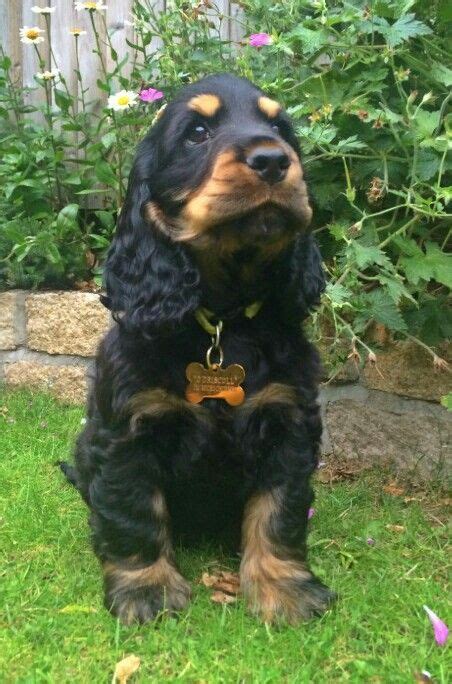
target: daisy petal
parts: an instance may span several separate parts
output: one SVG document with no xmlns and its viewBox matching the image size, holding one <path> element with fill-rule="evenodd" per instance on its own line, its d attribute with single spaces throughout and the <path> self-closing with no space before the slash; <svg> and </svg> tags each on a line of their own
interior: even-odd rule
<svg viewBox="0 0 452 684">
<path fill-rule="evenodd" d="M 434 632 L 434 636 L 435 640 L 438 645 L 443 646 L 446 642 L 448 635 L 449 631 L 447 626 L 434 612 L 425 605 L 423 607 L 429 618 L 433 628 Z"/>
</svg>

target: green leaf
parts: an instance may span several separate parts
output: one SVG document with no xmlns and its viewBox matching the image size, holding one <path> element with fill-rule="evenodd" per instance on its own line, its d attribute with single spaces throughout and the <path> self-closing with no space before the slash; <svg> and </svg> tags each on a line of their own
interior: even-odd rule
<svg viewBox="0 0 452 684">
<path fill-rule="evenodd" d="M 428 242 L 426 245 L 426 251 L 425 255 L 420 248 L 415 255 L 409 256 L 404 256 L 400 258 L 400 264 L 403 269 L 408 280 L 416 286 L 420 280 L 429 281 L 433 279 L 447 287 L 452 288 L 452 263 L 450 255 L 443 252 L 436 243 Z"/>
<path fill-rule="evenodd" d="M 57 247 L 54 243 L 50 242 L 46 245 L 46 254 L 49 261 L 54 264 L 61 262 L 61 255 Z"/>
<path fill-rule="evenodd" d="M 372 318 L 385 325 L 392 330 L 400 332 L 406 331 L 407 327 L 403 318 L 389 294 L 382 289 L 378 288 L 364 295 L 364 300 L 366 307 L 366 318 Z"/>
<path fill-rule="evenodd" d="M 366 143 L 359 140 L 356 134 L 347 138 L 339 140 L 339 142 L 334 146 L 332 146 L 337 152 L 341 153 L 346 151 L 357 150 L 363 149 L 367 147 Z"/>
<path fill-rule="evenodd" d="M 440 110 L 434 111 L 432 112 L 421 109 L 419 109 L 413 121 L 413 123 L 416 129 L 416 136 L 421 139 L 431 136 L 439 124 Z"/>
<path fill-rule="evenodd" d="M 395 244 L 404 255 L 413 257 L 423 257 L 423 252 L 417 244 L 414 239 L 407 238 L 400 235 L 395 235 L 392 239 L 392 244 Z"/>
<path fill-rule="evenodd" d="M 411 12 L 401 17 L 393 24 L 389 24 L 386 20 L 379 17 L 375 17 L 373 22 L 362 22 L 366 24 L 366 33 L 371 33 L 376 30 L 385 37 L 389 47 L 395 47 L 401 43 L 417 36 L 426 36 L 432 33 L 432 29 L 416 19 L 414 14 Z"/>
<path fill-rule="evenodd" d="M 335 239 L 339 241 L 343 241 L 347 237 L 350 226 L 349 222 L 341 221 L 335 221 L 327 226 L 329 232 Z"/>
<path fill-rule="evenodd" d="M 361 269 L 373 264 L 377 264 L 381 266 L 386 266 L 391 268 L 391 264 L 386 254 L 376 245 L 367 246 L 355 240 L 356 241 L 351 242 L 348 248 L 349 255 L 353 258 L 357 265 Z"/>
<path fill-rule="evenodd" d="M 416 162 L 416 174 L 419 180 L 426 181 L 433 177 L 438 171 L 440 163 L 440 157 L 432 149 L 420 149 L 418 155 Z"/>
<path fill-rule="evenodd" d="M 99 210 L 94 212 L 96 216 L 99 220 L 103 228 L 111 232 L 114 228 L 115 222 L 113 215 L 109 211 Z"/>
<path fill-rule="evenodd" d="M 448 393 L 448 394 L 441 397 L 441 405 L 445 407 L 448 411 L 452 411 L 452 392 Z"/>
<path fill-rule="evenodd" d="M 326 295 L 330 300 L 333 307 L 341 308 L 344 304 L 349 302 L 352 295 L 351 291 L 339 283 L 334 283 L 329 282 L 326 287 Z"/>
<path fill-rule="evenodd" d="M 298 39 L 301 44 L 303 53 L 309 55 L 317 51 L 328 43 L 329 33 L 325 29 L 315 30 L 310 29 L 300 24 L 286 37 L 289 39 Z"/>
<path fill-rule="evenodd" d="M 116 132 L 114 131 L 110 131 L 101 137 L 101 141 L 103 146 L 107 149 L 108 149 L 115 143 L 117 136 Z"/>
<path fill-rule="evenodd" d="M 71 101 L 71 97 L 67 95 L 65 91 L 54 88 L 54 92 L 55 102 L 58 107 L 65 112 L 67 112 Z"/>
<path fill-rule="evenodd" d="M 445 65 L 437 62 L 433 62 L 430 66 L 429 71 L 433 78 L 447 87 L 452 86 L 452 70 Z"/>
<path fill-rule="evenodd" d="M 79 205 L 74 203 L 68 205 L 62 209 L 59 213 L 57 217 L 56 224 L 59 229 L 63 231 L 73 229 L 76 222 L 79 209 Z"/>
<path fill-rule="evenodd" d="M 386 287 L 389 294 L 396 305 L 400 303 L 401 299 L 405 298 L 409 300 L 416 305 L 416 302 L 412 296 L 403 283 L 400 276 L 398 278 L 389 276 L 385 274 L 379 274 L 378 279 L 382 286 Z"/>
<path fill-rule="evenodd" d="M 117 188 L 118 182 L 114 172 L 110 164 L 100 158 L 96 163 L 94 168 L 94 172 L 97 178 L 100 182 L 112 187 Z"/>
</svg>

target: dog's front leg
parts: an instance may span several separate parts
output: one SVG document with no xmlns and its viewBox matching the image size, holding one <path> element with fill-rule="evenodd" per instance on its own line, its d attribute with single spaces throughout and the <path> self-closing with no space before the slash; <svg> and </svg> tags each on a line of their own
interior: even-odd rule
<svg viewBox="0 0 452 684">
<path fill-rule="evenodd" d="M 242 530 L 242 558 L 240 570 L 241 589 L 251 611 L 270 623 L 279 620 L 294 623 L 326 610 L 335 595 L 311 573 L 307 565 L 306 542 L 308 511 L 313 499 L 310 478 L 317 464 L 317 445 L 311 428 L 313 407 L 308 411 L 299 405 L 295 389 L 281 384 L 273 383 L 243 405 L 237 415 L 236 426 L 244 452 L 247 479 L 250 485 L 251 494 L 245 508 Z"/>
<path fill-rule="evenodd" d="M 189 585 L 179 572 L 175 564 L 169 529 L 170 523 L 164 495 L 147 469 L 150 457 L 149 451 L 132 439 L 128 442 L 123 440 L 109 453 L 109 460 L 92 480 L 89 490 L 91 513 L 90 522 L 93 533 L 93 544 L 102 566 L 104 577 L 106 607 L 125 624 L 136 622 L 144 623 L 154 618 L 163 610 L 174 611 L 184 608 L 191 594 Z"/>
<path fill-rule="evenodd" d="M 105 602 L 108 609 L 125 623 L 149 621 L 164 609 L 170 612 L 182 609 L 190 597 L 189 585 L 176 568 L 170 534 L 170 521 L 163 489 L 178 472 L 190 471 L 191 463 L 202 455 L 210 434 L 205 411 L 161 390 L 151 390 L 134 397 L 129 404 L 129 427 L 120 435 L 105 436 L 109 431 L 102 429 L 104 443 L 100 445 L 87 425 L 88 438 L 80 440 L 76 457 L 79 472 L 88 474 L 87 465 L 96 461 L 97 465 L 84 495 L 91 509 L 90 523 L 92 528 L 94 549 L 103 567 L 105 587 Z"/>
</svg>

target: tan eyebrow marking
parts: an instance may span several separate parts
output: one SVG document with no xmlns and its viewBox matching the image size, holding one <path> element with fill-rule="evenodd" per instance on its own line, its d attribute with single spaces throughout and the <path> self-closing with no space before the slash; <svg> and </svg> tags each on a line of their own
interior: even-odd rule
<svg viewBox="0 0 452 684">
<path fill-rule="evenodd" d="M 258 100 L 258 106 L 261 111 L 269 117 L 272 118 L 276 117 L 279 112 L 280 112 L 282 108 L 280 104 L 276 101 L 272 99 L 265 96 L 261 96 Z"/>
<path fill-rule="evenodd" d="M 202 115 L 208 117 L 213 117 L 218 111 L 222 105 L 220 98 L 216 95 L 212 94 L 201 94 L 191 98 L 188 103 L 188 107 Z"/>
</svg>

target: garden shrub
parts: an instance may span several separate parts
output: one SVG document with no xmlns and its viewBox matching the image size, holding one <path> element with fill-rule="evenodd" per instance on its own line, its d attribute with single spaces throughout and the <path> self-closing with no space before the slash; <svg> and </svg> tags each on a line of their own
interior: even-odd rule
<svg viewBox="0 0 452 684">
<path fill-rule="evenodd" d="M 116 216 L 122 202 L 134 147 L 154 118 L 159 107 L 182 84 L 213 72 L 226 71 L 246 76 L 284 104 L 296 124 L 314 208 L 314 228 L 325 258 L 329 281 L 321 308 L 314 317 L 313 333 L 327 340 L 333 367 L 350 355 L 375 360 L 366 336 L 373 323 L 383 324 L 395 338 L 411 338 L 429 350 L 437 367 L 445 365 L 431 347 L 450 335 L 452 324 L 447 299 L 452 273 L 446 249 L 451 232 L 450 218 L 452 123 L 450 109 L 452 74 L 448 45 L 452 16 L 448 1 L 378 0 L 374 3 L 340 0 L 243 0 L 240 18 L 241 41 L 224 40 L 221 29 L 226 19 L 209 0 L 167 2 L 167 12 L 158 15 L 149 0 L 136 0 L 131 18 L 136 36 L 118 56 L 106 35 L 113 68 L 108 71 L 102 58 L 99 28 L 105 21 L 102 10 L 88 10 L 102 76 L 98 83 L 110 105 L 93 103 L 83 85 L 83 74 L 77 73 L 82 95 L 75 97 L 68 89 L 64 74 L 55 74 L 43 60 L 36 87 L 45 89 L 46 104 L 39 108 L 24 104 L 24 90 L 12 81 L 10 59 L 3 52 L 0 63 L 0 129 L 2 152 L 0 163 L 0 274 L 4 287 L 71 286 L 99 281 L 103 255 L 113 233 Z M 118 92 L 122 91 L 129 106 L 118 104 Z M 78 50 L 78 35 L 72 35 L 73 49 Z M 39 43 L 28 47 L 42 54 Z M 35 117 L 37 108 L 43 112 L 41 121 Z M 52 16 L 44 15 L 47 29 Z"/>
</svg>

